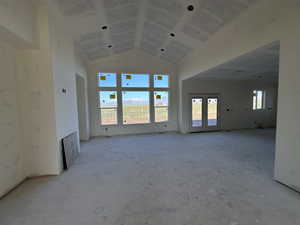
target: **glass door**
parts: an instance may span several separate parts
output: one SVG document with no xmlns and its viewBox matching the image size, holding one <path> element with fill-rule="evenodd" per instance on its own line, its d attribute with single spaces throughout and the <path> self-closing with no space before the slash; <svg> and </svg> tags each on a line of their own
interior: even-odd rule
<svg viewBox="0 0 300 225">
<path fill-rule="evenodd" d="M 190 127 L 190 131 L 192 132 L 205 131 L 218 130 L 219 126 L 219 109 L 220 99 L 218 95 L 191 95 L 190 98 L 191 107 L 190 108 L 191 112 Z"/>
<path fill-rule="evenodd" d="M 201 97 L 192 97 L 192 127 L 195 128 L 202 128 L 203 126 L 203 98 Z"/>
<path fill-rule="evenodd" d="M 216 97 L 208 97 L 207 100 L 207 127 L 217 127 L 218 123 L 218 98 Z"/>
</svg>

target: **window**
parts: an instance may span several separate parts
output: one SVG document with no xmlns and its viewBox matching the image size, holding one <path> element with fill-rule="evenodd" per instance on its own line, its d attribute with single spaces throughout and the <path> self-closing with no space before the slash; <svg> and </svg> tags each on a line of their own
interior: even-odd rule
<svg viewBox="0 0 300 225">
<path fill-rule="evenodd" d="M 149 75 L 145 74 L 122 74 L 122 87 L 137 88 L 145 88 L 149 87 Z"/>
<path fill-rule="evenodd" d="M 253 110 L 259 110 L 264 109 L 265 103 L 265 91 L 259 90 L 254 90 L 253 93 Z"/>
<path fill-rule="evenodd" d="M 169 119 L 169 75 L 147 74 L 141 74 L 123 73 L 119 74 L 115 73 L 97 73 L 98 81 L 98 85 L 99 99 L 98 110 L 100 110 L 100 117 L 101 125 L 121 125 L 142 124 L 163 122 L 167 122 Z"/>
<path fill-rule="evenodd" d="M 100 100 L 99 104 L 100 108 L 101 124 L 104 125 L 115 125 L 118 123 L 117 114 L 117 92 L 115 91 L 100 91 L 99 94 L 99 100 Z"/>
<path fill-rule="evenodd" d="M 154 75 L 154 88 L 168 88 L 169 86 L 169 76 L 167 75 Z"/>
<path fill-rule="evenodd" d="M 195 97 L 193 97 L 192 102 L 192 127 L 202 127 L 203 125 L 203 98 Z"/>
<path fill-rule="evenodd" d="M 114 73 L 99 73 L 98 76 L 99 80 L 98 85 L 100 87 L 116 87 L 117 85 L 116 78 L 116 74 Z"/>
<path fill-rule="evenodd" d="M 150 117 L 149 96 L 149 92 L 145 91 L 124 91 L 122 92 L 123 104 L 123 124 L 134 124 L 149 123 L 150 121 Z"/>
<path fill-rule="evenodd" d="M 155 91 L 154 94 L 154 99 L 155 117 L 155 122 L 163 122 L 168 121 L 168 110 L 169 92 L 165 91 Z"/>
</svg>

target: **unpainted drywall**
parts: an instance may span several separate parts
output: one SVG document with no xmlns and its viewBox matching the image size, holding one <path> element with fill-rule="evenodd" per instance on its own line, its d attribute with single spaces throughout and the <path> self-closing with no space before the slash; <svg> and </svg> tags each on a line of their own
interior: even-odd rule
<svg viewBox="0 0 300 225">
<path fill-rule="evenodd" d="M 77 98 L 76 87 L 76 75 L 81 76 L 86 81 L 87 78 L 85 68 L 81 60 L 75 53 L 73 40 L 68 32 L 62 16 L 54 4 L 49 3 L 50 17 L 50 29 L 51 47 L 52 65 L 52 69 L 54 80 L 55 104 L 56 117 L 57 137 L 59 142 L 64 137 L 74 132 L 79 133 L 78 120 Z M 61 91 L 65 89 L 66 92 Z"/>
<path fill-rule="evenodd" d="M 88 116 L 88 109 L 87 100 L 88 102 L 87 95 L 87 86 L 86 81 L 82 76 L 78 75 L 76 75 L 76 85 L 77 101 L 78 115 L 79 133 L 79 137 L 81 141 L 85 141 L 89 140 L 89 121 L 87 120 Z"/>
<path fill-rule="evenodd" d="M 72 40 L 65 31 L 66 29 L 58 16 L 46 1 L 37 2 L 30 12 L 35 21 L 38 39 L 31 48 L 25 48 L 16 44 L 16 50 L 7 44 L 1 44 L 0 52 L 1 62 L 0 110 L 1 116 L 0 130 L 1 134 L 0 170 L 0 196 L 1 196 L 27 177 L 46 175 L 58 175 L 61 170 L 61 137 L 78 130 L 78 123 L 75 74 L 79 74 L 86 80 L 86 73 L 79 57 L 75 53 Z M 19 14 L 13 19 L 7 19 L 11 23 L 17 23 L 10 26 L 16 29 L 15 35 L 21 40 L 30 39 L 34 28 L 29 24 L 30 19 L 26 18 L 21 18 L 25 12 Z M 5 39 L 7 35 L 2 36 L 3 32 L 0 32 L 0 39 Z M 24 1 L 20 2 L 18 9 L 22 6 Z M 63 88 L 67 90 L 65 94 L 61 92 Z M 15 43 L 8 42 L 11 46 Z M 11 6 L 9 0 L 7 6 Z M 28 1 L 27 7 L 31 6 Z M 19 22 L 24 19 L 24 23 Z"/>
<path fill-rule="evenodd" d="M 200 73 L 244 54 L 258 48 L 275 41 L 280 41 L 280 67 L 278 97 L 277 135 L 276 146 L 275 175 L 275 179 L 288 185 L 294 188 L 300 188 L 300 153 L 299 149 L 300 123 L 299 116 L 300 104 L 299 100 L 300 96 L 300 87 L 299 64 L 300 51 L 299 42 L 300 31 L 299 27 L 300 15 L 300 2 L 296 0 L 262 0 L 248 11 L 235 20 L 229 25 L 215 34 L 204 46 L 193 54 L 187 57 L 180 68 L 179 73 L 179 79 L 183 80 L 196 75 Z M 180 99 L 181 104 L 184 101 Z"/>
<path fill-rule="evenodd" d="M 273 82 L 251 81 L 210 80 L 196 79 L 184 80 L 182 87 L 182 97 L 183 101 L 182 108 L 182 114 L 179 120 L 180 122 L 180 131 L 184 133 L 189 132 L 191 115 L 190 94 L 219 94 L 220 98 L 220 119 L 219 124 L 221 130 L 228 130 L 241 129 L 254 128 L 261 124 L 264 127 L 276 127 L 277 95 L 277 84 Z M 266 105 L 264 110 L 252 111 L 252 90 L 266 90 Z"/>
<path fill-rule="evenodd" d="M 17 184 L 21 182 L 26 177 L 26 171 L 24 167 L 24 150 L 22 147 L 22 143 L 21 122 L 19 113 L 19 103 L 17 85 L 17 78 L 15 65 L 16 63 L 16 49 L 15 49 L 7 44 L 0 42 L 0 69 L 1 67 L 0 76 L 0 197 L 6 193 Z"/>
<path fill-rule="evenodd" d="M 39 49 L 33 50 L 19 50 L 17 59 L 18 75 L 18 88 L 21 92 L 20 96 L 21 100 L 24 140 L 24 144 L 27 149 L 27 159 L 28 176 L 53 175 L 59 174 L 59 166 L 58 145 L 56 135 L 54 83 L 52 72 L 49 24 L 48 8 L 46 4 L 40 4 L 37 8 L 37 22 L 39 41 Z"/>
<path fill-rule="evenodd" d="M 92 136 L 121 135 L 119 134 L 134 134 L 154 132 L 172 131 L 176 131 L 178 123 L 177 120 L 177 103 L 178 95 L 177 97 L 178 90 L 177 73 L 176 69 L 173 65 L 160 60 L 154 57 L 137 50 L 131 51 L 99 60 L 89 65 L 89 100 L 91 120 L 91 124 L 90 124 Z M 170 74 L 170 98 L 169 105 L 170 115 L 169 122 L 156 124 L 137 125 L 125 126 L 113 126 L 105 127 L 100 124 L 99 110 L 97 108 L 97 73 L 101 72 L 133 73 Z"/>
<path fill-rule="evenodd" d="M 37 41 L 36 32 L 36 21 L 35 6 L 31 0 L 1 0 L 0 3 L 0 39 L 4 39 L 4 40 L 9 42 L 14 45 L 18 46 L 27 47 L 31 46 L 36 45 L 36 39 Z"/>
</svg>

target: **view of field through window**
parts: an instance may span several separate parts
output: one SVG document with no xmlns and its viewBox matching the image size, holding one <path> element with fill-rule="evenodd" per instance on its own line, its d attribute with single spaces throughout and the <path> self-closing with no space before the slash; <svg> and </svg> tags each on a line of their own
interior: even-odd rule
<svg viewBox="0 0 300 225">
<path fill-rule="evenodd" d="M 155 122 L 161 122 L 168 121 L 168 109 L 169 93 L 165 91 L 158 91 L 154 92 L 154 98 L 155 116 Z"/>
<path fill-rule="evenodd" d="M 210 126 L 217 126 L 217 122 L 218 104 L 218 99 L 216 98 L 208 98 L 207 101 L 207 125 Z"/>
<path fill-rule="evenodd" d="M 98 85 L 100 89 L 99 94 L 100 121 L 102 125 L 117 125 L 120 120 L 118 117 L 118 110 L 121 110 L 122 118 L 122 124 L 126 125 L 135 124 L 143 124 L 150 123 L 151 113 L 150 107 L 154 107 L 154 122 L 166 122 L 169 118 L 169 75 L 153 75 L 153 80 L 152 87 L 150 87 L 150 75 L 146 74 L 132 74 L 124 73 L 119 76 L 121 87 L 118 87 L 118 77 L 116 73 L 98 73 L 99 81 Z M 150 98 L 153 98 L 153 104 L 151 104 Z M 121 99 L 118 100 L 118 92 Z M 122 102 L 121 107 L 117 106 Z M 155 89 L 161 89 L 156 91 Z M 138 89 L 138 91 L 134 90 Z"/>
<path fill-rule="evenodd" d="M 203 108 L 202 110 L 203 103 L 203 99 L 201 98 L 193 98 L 192 101 L 192 127 L 202 127 L 202 114 Z"/>
<path fill-rule="evenodd" d="M 104 125 L 112 125 L 117 124 L 117 92 L 115 91 L 102 91 L 100 92 L 99 93 L 100 105 L 101 123 Z"/>
<path fill-rule="evenodd" d="M 150 121 L 150 117 L 149 96 L 149 92 L 139 92 L 129 91 L 125 91 L 122 93 L 123 105 L 123 124 L 132 124 L 149 123 Z"/>
</svg>

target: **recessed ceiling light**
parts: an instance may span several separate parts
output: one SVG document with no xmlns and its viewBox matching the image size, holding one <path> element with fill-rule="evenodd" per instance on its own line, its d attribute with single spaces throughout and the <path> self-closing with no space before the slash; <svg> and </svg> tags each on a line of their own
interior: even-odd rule
<svg viewBox="0 0 300 225">
<path fill-rule="evenodd" d="M 106 26 L 102 26 L 102 30 L 107 30 L 109 28 Z"/>
<path fill-rule="evenodd" d="M 161 51 L 164 52 L 166 50 L 162 48 Z"/>
<path fill-rule="evenodd" d="M 108 45 L 108 48 L 112 48 L 112 45 Z"/>
<path fill-rule="evenodd" d="M 193 11 L 194 10 L 194 6 L 193 5 L 189 5 L 187 8 L 188 11 Z"/>
<path fill-rule="evenodd" d="M 175 33 L 170 33 L 171 38 L 172 37 L 175 37 Z"/>
</svg>

